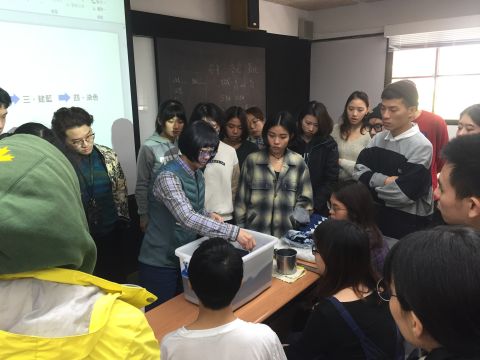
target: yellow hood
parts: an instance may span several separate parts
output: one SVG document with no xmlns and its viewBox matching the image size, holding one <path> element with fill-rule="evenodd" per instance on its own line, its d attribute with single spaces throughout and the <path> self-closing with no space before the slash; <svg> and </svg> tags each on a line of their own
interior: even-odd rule
<svg viewBox="0 0 480 360">
<path fill-rule="evenodd" d="M 75 324 L 87 320 L 88 328 L 79 335 L 43 337 L 40 329 L 35 329 L 35 309 L 27 309 L 20 320 L 26 323 L 36 331 L 40 331 L 38 335 L 28 335 L 11 332 L 4 328 L 0 329 L 0 359 L 34 359 L 38 360 L 49 359 L 160 359 L 160 353 L 158 343 L 140 308 L 154 301 L 156 297 L 143 288 L 117 284 L 79 271 L 56 268 L 46 270 L 14 274 L 0 275 L 0 295 L 7 303 L 15 300 L 15 292 L 5 290 L 32 280 L 45 286 L 44 291 L 32 291 L 31 296 L 34 298 L 38 296 L 43 301 L 50 296 L 55 306 L 48 316 L 54 317 L 63 316 L 65 322 Z M 73 308 L 67 307 L 68 312 L 61 313 L 62 297 L 74 302 L 74 306 L 82 309 L 82 300 L 75 302 L 75 290 L 85 288 L 98 290 L 92 308 L 85 313 L 73 311 Z M 0 320 L 3 312 L 14 311 L 15 306 L 0 306 Z M 64 283 L 69 286 L 57 286 Z M 31 303 L 35 305 L 35 298 Z"/>
</svg>

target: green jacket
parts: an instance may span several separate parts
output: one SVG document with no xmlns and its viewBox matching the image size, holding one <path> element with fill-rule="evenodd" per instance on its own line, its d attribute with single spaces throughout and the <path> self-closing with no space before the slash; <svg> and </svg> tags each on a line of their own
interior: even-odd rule
<svg viewBox="0 0 480 360">
<path fill-rule="evenodd" d="M 149 196 L 149 224 L 142 243 L 139 257 L 139 261 L 145 264 L 161 267 L 169 267 L 174 268 L 179 267 L 179 261 L 175 254 L 175 249 L 188 243 L 196 239 L 196 233 L 188 230 L 182 227 L 164 204 L 160 201 L 156 200 L 154 196 Z M 195 212 L 202 212 L 204 208 L 204 204 L 205 184 L 203 174 L 200 169 L 196 171 L 196 178 L 189 175 L 182 167 L 178 161 L 174 160 L 160 168 L 160 172 L 165 171 L 174 173 L 179 179 L 186 196 Z"/>
</svg>

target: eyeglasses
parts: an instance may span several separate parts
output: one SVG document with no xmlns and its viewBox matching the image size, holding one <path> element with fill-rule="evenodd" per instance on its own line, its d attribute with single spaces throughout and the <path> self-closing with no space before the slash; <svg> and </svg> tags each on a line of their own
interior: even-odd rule
<svg viewBox="0 0 480 360">
<path fill-rule="evenodd" d="M 379 132 L 383 131 L 383 124 L 376 124 L 372 125 L 368 124 L 365 126 L 368 132 L 372 132 L 370 131 L 375 130 L 375 132 Z"/>
<path fill-rule="evenodd" d="M 313 244 L 312 247 L 312 255 L 316 256 L 314 255 L 316 254 L 320 254 L 315 244 Z"/>
<path fill-rule="evenodd" d="M 346 208 L 336 207 L 338 206 L 332 205 L 330 201 L 327 201 L 327 207 L 329 211 L 337 212 L 342 211 L 348 211 L 348 209 Z"/>
<path fill-rule="evenodd" d="M 255 126 L 257 123 L 262 122 L 264 122 L 261 119 L 254 117 L 250 119 L 249 122 L 251 124 Z"/>
<path fill-rule="evenodd" d="M 377 282 L 376 289 L 378 296 L 384 301 L 389 302 L 392 296 L 393 297 L 397 297 L 397 295 L 392 293 L 390 290 L 390 288 L 383 278 Z"/>
<path fill-rule="evenodd" d="M 208 157 L 209 158 L 214 158 L 217 152 L 214 148 L 204 148 L 200 149 L 198 157 L 203 159 L 204 158 Z"/>
<path fill-rule="evenodd" d="M 76 147 L 82 147 L 82 146 L 84 143 L 88 145 L 93 143 L 95 137 L 95 133 L 92 133 L 81 139 L 76 139 L 71 141 L 71 144 Z"/>
</svg>

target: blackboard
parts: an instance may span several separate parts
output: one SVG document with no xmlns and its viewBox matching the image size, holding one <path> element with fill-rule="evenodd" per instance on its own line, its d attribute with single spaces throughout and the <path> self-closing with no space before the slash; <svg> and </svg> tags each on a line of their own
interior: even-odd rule
<svg viewBox="0 0 480 360">
<path fill-rule="evenodd" d="M 240 106 L 245 109 L 252 106 L 259 106 L 263 111 L 265 107 L 265 49 L 260 47 L 253 47 L 224 44 L 161 38 L 156 38 L 156 48 L 157 82 L 160 102 L 171 98 L 181 101 L 185 107 L 188 117 L 196 104 L 200 102 L 212 102 L 225 109 L 233 105 Z"/>
</svg>

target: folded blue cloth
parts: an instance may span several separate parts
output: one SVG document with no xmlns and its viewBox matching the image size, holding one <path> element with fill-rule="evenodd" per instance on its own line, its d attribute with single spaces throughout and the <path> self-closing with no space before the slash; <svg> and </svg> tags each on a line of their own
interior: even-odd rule
<svg viewBox="0 0 480 360">
<path fill-rule="evenodd" d="M 312 247 L 314 242 L 312 236 L 315 229 L 318 225 L 327 218 L 317 214 L 312 214 L 310 217 L 310 223 L 299 230 L 289 230 L 283 238 L 288 245 L 293 247 L 306 248 Z"/>
</svg>

